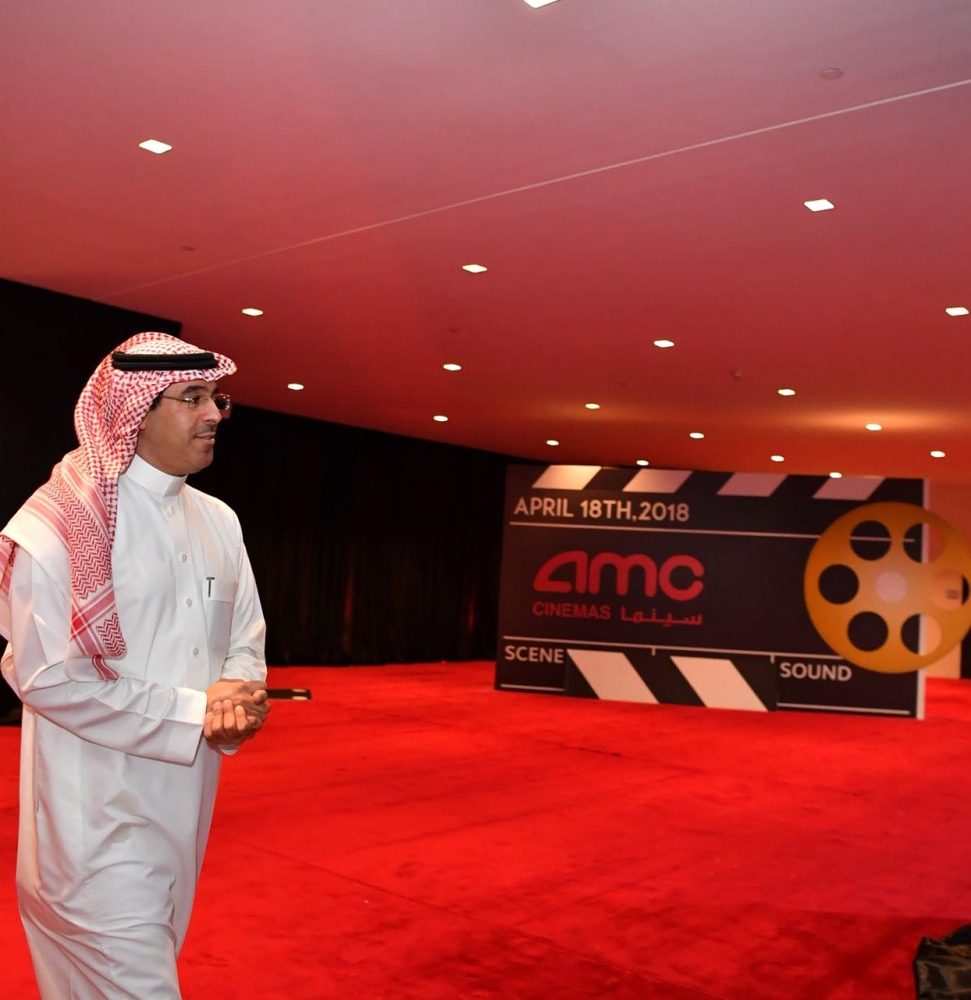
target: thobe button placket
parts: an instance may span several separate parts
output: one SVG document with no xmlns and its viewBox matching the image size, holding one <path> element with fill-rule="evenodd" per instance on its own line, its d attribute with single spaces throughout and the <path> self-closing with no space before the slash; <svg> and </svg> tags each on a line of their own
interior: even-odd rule
<svg viewBox="0 0 971 1000">
<path fill-rule="evenodd" d="M 206 621 L 203 612 L 204 605 L 197 599 L 199 584 L 195 553 L 190 543 L 184 505 L 178 501 L 170 505 L 165 504 L 165 511 L 172 534 L 176 590 L 178 604 L 182 609 L 185 657 L 193 664 L 189 674 L 194 679 L 191 683 L 198 687 L 206 687 L 210 682 L 205 668 L 206 654 Z"/>
</svg>

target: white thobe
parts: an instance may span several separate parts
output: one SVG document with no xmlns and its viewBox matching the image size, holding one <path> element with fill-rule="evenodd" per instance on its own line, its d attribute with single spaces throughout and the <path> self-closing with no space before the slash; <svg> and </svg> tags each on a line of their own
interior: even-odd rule
<svg viewBox="0 0 971 1000">
<path fill-rule="evenodd" d="M 106 661 L 119 678 L 105 681 L 88 659 L 66 660 L 70 613 L 68 556 L 61 540 L 18 514 L 6 530 L 18 543 L 10 593 L 11 639 L 2 661 L 3 674 L 24 702 L 17 881 L 20 907 L 42 996 L 47 1000 L 174 1000 L 180 996 L 175 961 L 184 938 L 211 820 L 221 755 L 201 738 L 208 687 L 220 678 L 265 679 L 263 614 L 236 515 L 223 503 L 136 458 L 119 481 L 117 530 L 111 559 L 116 602 L 127 651 L 123 657 Z"/>
</svg>

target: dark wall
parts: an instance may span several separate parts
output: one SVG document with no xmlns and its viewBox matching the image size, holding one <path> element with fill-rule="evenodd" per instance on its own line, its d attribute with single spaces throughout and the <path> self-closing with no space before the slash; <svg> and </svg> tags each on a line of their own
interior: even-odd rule
<svg viewBox="0 0 971 1000">
<path fill-rule="evenodd" d="M 239 406 L 221 429 L 215 464 L 190 482 L 228 502 L 240 516 L 268 621 L 268 661 L 277 664 L 341 664 L 484 658 L 494 655 L 505 457 Z M 0 280 L 0 323 L 6 379 L 0 398 L 0 526 L 48 475 L 52 466 L 77 443 L 73 431 L 73 407 L 84 383 L 102 357 L 130 334 L 150 328 L 178 334 L 180 324 Z"/>
</svg>

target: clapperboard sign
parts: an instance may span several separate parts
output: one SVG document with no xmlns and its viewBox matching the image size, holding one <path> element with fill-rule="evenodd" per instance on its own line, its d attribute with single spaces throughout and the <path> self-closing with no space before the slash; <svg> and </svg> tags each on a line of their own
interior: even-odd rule
<svg viewBox="0 0 971 1000">
<path fill-rule="evenodd" d="M 804 567 L 815 541 L 836 518 L 860 505 L 889 500 L 923 505 L 923 480 L 708 472 L 568 466 L 512 465 L 507 472 L 496 688 L 620 700 L 760 710 L 789 709 L 923 717 L 923 672 L 880 674 L 848 663 L 822 641 L 807 613 L 803 589 Z"/>
</svg>

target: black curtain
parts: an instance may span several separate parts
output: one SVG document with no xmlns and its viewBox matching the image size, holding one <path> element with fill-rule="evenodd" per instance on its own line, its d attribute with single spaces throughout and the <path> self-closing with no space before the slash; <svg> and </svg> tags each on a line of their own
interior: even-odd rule
<svg viewBox="0 0 971 1000">
<path fill-rule="evenodd" d="M 101 358 L 126 338 L 145 329 L 180 335 L 180 323 L 0 279 L 0 362 L 4 382 L 0 394 L 0 528 L 39 484 L 46 481 L 54 464 L 78 443 L 73 427 L 73 411 L 81 390 Z"/>
<path fill-rule="evenodd" d="M 192 484 L 225 500 L 239 513 L 267 617 L 270 664 L 355 664 L 492 658 L 495 646 L 504 469 L 509 459 L 503 456 L 239 406 L 221 431 L 214 465 L 191 479 Z M 75 447 L 73 408 L 81 388 L 100 359 L 130 334 L 151 328 L 179 335 L 180 324 L 0 279 L 0 319 L 5 375 L 0 401 L 0 527 L 48 474 L 63 453 Z M 0 684 L 0 713 L 8 692 Z"/>
<path fill-rule="evenodd" d="M 221 428 L 215 464 L 192 478 L 192 484 L 227 501 L 240 517 L 268 621 L 268 661 L 278 664 L 354 664 L 490 658 L 494 655 L 505 456 L 312 420 L 240 406 Z"/>
<path fill-rule="evenodd" d="M 3 384 L 0 394 L 0 529 L 36 487 L 46 481 L 54 464 L 78 443 L 73 427 L 73 410 L 81 389 L 99 361 L 116 345 L 137 332 L 153 329 L 179 336 L 180 323 L 0 279 L 0 354 Z M 19 703 L 7 684 L 0 682 L 0 718 L 4 718 Z"/>
</svg>

